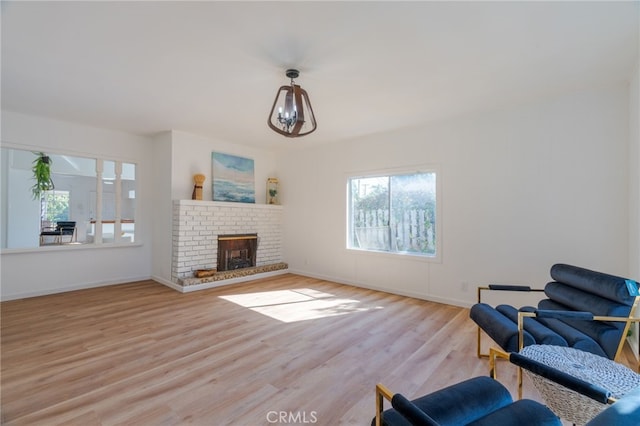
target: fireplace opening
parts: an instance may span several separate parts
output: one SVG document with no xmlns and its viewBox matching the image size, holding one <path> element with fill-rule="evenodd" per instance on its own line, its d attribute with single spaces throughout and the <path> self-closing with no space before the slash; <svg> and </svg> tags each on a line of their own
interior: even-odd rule
<svg viewBox="0 0 640 426">
<path fill-rule="evenodd" d="M 237 234 L 233 235 L 222 235 L 218 236 L 218 248 L 217 271 L 225 271 L 246 268 L 256 266 L 257 238 L 257 234 Z"/>
</svg>

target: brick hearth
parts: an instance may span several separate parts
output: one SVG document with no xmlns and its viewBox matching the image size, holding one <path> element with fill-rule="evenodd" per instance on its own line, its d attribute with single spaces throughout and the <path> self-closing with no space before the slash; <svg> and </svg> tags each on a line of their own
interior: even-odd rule
<svg viewBox="0 0 640 426">
<path fill-rule="evenodd" d="M 208 277 L 198 278 L 193 277 L 191 278 L 186 278 L 179 280 L 179 284 L 183 286 L 183 287 L 220 281 L 264 273 L 287 269 L 288 265 L 285 263 L 276 263 L 274 264 L 266 265 L 226 271 L 217 272 L 213 275 Z"/>
</svg>

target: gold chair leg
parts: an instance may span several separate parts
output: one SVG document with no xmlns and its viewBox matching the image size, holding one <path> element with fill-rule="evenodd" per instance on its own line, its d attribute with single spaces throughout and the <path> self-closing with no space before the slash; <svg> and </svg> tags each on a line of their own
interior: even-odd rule
<svg viewBox="0 0 640 426">
<path fill-rule="evenodd" d="M 478 325 L 477 330 L 477 357 L 480 358 L 486 358 L 490 357 L 490 353 L 481 353 L 482 341 L 481 337 L 482 333 L 482 331 L 480 327 Z"/>
<path fill-rule="evenodd" d="M 503 350 L 493 347 L 489 348 L 489 364 L 490 370 L 489 374 L 491 378 L 497 379 L 497 369 L 496 358 L 509 359 L 509 354 Z"/>
<path fill-rule="evenodd" d="M 520 400 L 522 399 L 523 387 L 523 378 L 522 367 L 518 366 L 517 369 L 517 375 L 518 395 L 518 399 Z"/>
</svg>

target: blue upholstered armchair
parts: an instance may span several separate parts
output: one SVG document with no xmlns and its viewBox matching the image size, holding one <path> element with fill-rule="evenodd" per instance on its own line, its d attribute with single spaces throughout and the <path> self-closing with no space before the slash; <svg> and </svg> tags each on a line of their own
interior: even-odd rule
<svg viewBox="0 0 640 426">
<path fill-rule="evenodd" d="M 525 399 L 514 402 L 508 390 L 497 381 L 488 377 L 476 377 L 410 401 L 401 394 L 392 394 L 387 388 L 379 383 L 376 388 L 376 397 L 377 413 L 371 424 L 378 426 L 409 426 L 413 425 L 428 426 L 463 426 L 467 425 L 482 426 L 520 426 L 527 425 L 550 426 L 562 426 L 559 418 L 545 406 L 537 402 Z M 383 411 L 383 399 L 390 400 L 393 408 Z"/>
<path fill-rule="evenodd" d="M 504 304 L 493 307 L 481 302 L 479 290 L 478 302 L 470 309 L 470 317 L 478 326 L 478 355 L 480 357 L 481 329 L 506 352 L 517 352 L 524 346 L 535 344 L 542 344 L 571 347 L 606 357 L 613 360 L 621 353 L 627 332 L 633 319 L 632 313 L 639 302 L 638 283 L 628 279 L 565 264 L 557 264 L 552 266 L 550 273 L 553 281 L 545 285 L 544 292 L 547 298 L 539 302 L 537 308 L 529 307 L 517 308 Z M 538 316 L 538 312 L 557 311 L 572 312 L 561 317 L 550 315 Z M 490 290 L 523 290 L 517 286 L 490 286 Z M 519 333 L 518 324 L 520 320 L 524 330 Z M 519 311 L 528 312 L 528 315 L 519 315 Z"/>
<path fill-rule="evenodd" d="M 637 426 L 640 422 L 640 386 L 624 396 L 587 423 L 587 426 Z"/>
<path fill-rule="evenodd" d="M 443 389 L 411 401 L 400 394 L 392 394 L 387 388 L 379 383 L 376 388 L 376 416 L 372 421 L 372 426 L 462 426 L 466 425 L 483 426 L 533 426 L 562 425 L 562 421 L 545 406 L 532 400 L 512 401 L 509 393 L 499 382 L 487 377 L 476 377 Z M 625 395 L 589 421 L 585 426 L 638 426 L 640 422 L 640 386 Z M 576 389 L 589 393 L 594 399 L 606 397 L 601 391 L 583 383 L 568 384 Z M 393 408 L 383 411 L 383 403 L 385 399 L 390 400 Z M 573 380 L 569 378 L 564 380 L 565 385 Z"/>
</svg>

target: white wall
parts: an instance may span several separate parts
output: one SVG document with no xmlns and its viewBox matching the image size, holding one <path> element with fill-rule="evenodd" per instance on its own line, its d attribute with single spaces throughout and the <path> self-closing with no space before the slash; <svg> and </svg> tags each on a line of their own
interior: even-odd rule
<svg viewBox="0 0 640 426">
<path fill-rule="evenodd" d="M 215 151 L 254 159 L 255 175 L 255 201 L 259 204 L 266 204 L 266 182 L 268 177 L 277 177 L 276 168 L 276 157 L 273 152 L 236 144 L 217 139 L 210 139 L 200 136 L 178 131 L 172 131 L 172 199 L 191 199 L 194 184 L 193 179 L 193 174 L 204 174 L 206 179 L 203 185 L 203 200 L 212 201 L 212 169 L 211 154 Z"/>
<path fill-rule="evenodd" d="M 629 276 L 635 280 L 640 282 L 640 61 L 638 61 L 634 70 L 629 87 L 629 189 Z M 638 341 L 640 338 L 640 328 L 637 322 L 633 326 L 633 333 L 631 339 L 631 348 L 638 357 Z M 640 316 L 640 307 L 636 309 L 636 316 Z"/>
<path fill-rule="evenodd" d="M 20 251 L 5 250 L 1 253 L 0 297 L 4 300 L 102 285 L 145 279 L 151 277 L 151 249 L 152 237 L 150 220 L 152 203 L 151 156 L 151 139 L 110 130 L 101 129 L 44 118 L 2 111 L 2 146 L 38 151 L 45 151 L 82 156 L 98 156 L 106 159 L 119 160 L 137 163 L 137 186 L 136 198 L 139 220 L 136 224 L 136 237 L 142 243 L 134 246 L 90 248 L 84 247 L 59 247 L 48 249 L 35 249 Z"/>
<path fill-rule="evenodd" d="M 171 231 L 172 227 L 172 199 L 171 195 L 172 179 L 172 132 L 164 132 L 155 136 L 153 142 L 153 187 L 154 211 L 152 219 L 153 237 L 152 277 L 156 280 L 167 284 L 171 283 L 172 239 Z"/>
<path fill-rule="evenodd" d="M 549 268 L 553 263 L 564 262 L 622 275 L 628 274 L 628 89 L 623 86 L 564 96 L 502 110 L 480 113 L 416 128 L 282 154 L 278 159 L 285 213 L 285 258 L 294 272 L 460 305 L 470 305 L 475 299 L 475 286 L 492 282 L 523 283 L 542 288 L 549 278 Z M 393 257 L 356 253 L 345 251 L 346 205 L 346 175 L 351 172 L 425 164 L 438 164 L 441 168 L 443 249 L 442 263 L 431 263 Z M 469 283 L 469 290 L 462 292 L 463 282 Z"/>
<path fill-rule="evenodd" d="M 1 220 L 3 228 L 3 242 L 0 247 L 10 247 L 14 248 L 35 247 L 39 245 L 40 231 L 40 207 L 39 202 L 35 200 L 32 194 L 33 174 L 30 167 L 35 156 L 29 151 L 10 150 L 3 147 L 2 152 L 6 162 L 2 175 L 4 180 L 1 201 L 3 205 L 3 215 Z M 30 168 L 14 167 L 16 163 L 25 162 Z"/>
<path fill-rule="evenodd" d="M 212 152 L 221 152 L 253 159 L 255 170 L 255 199 L 257 204 L 266 204 L 266 182 L 268 177 L 278 177 L 276 170 L 276 157 L 273 152 L 231 143 L 223 140 L 214 139 L 175 130 L 157 135 L 154 139 L 154 175 L 159 183 L 156 188 L 156 203 L 154 207 L 154 235 L 158 241 L 154 245 L 153 279 L 166 284 L 171 284 L 171 234 L 172 200 L 191 200 L 194 185 L 193 174 L 204 174 L 206 179 L 203 185 L 203 200 L 212 201 L 212 169 L 211 156 Z"/>
<path fill-rule="evenodd" d="M 629 233 L 630 237 L 629 252 L 629 276 L 640 282 L 640 60 L 636 65 L 629 88 L 629 157 L 629 194 L 630 210 Z"/>
<path fill-rule="evenodd" d="M 9 161 L 6 150 L 0 148 L 0 218 L 6 218 L 8 215 L 8 204 L 1 201 L 7 198 L 3 194 L 7 194 L 8 188 L 7 183 L 8 179 Z M 7 247 L 7 220 L 0 220 L 0 247 Z"/>
</svg>

